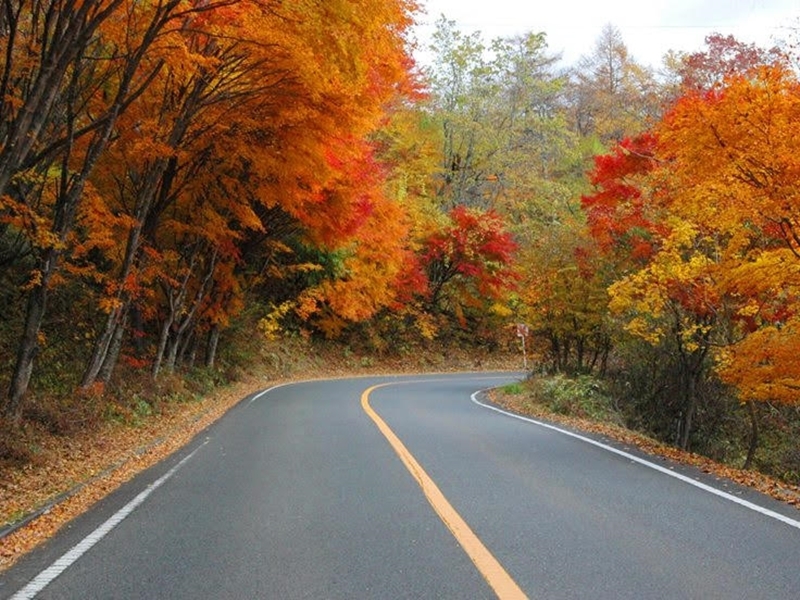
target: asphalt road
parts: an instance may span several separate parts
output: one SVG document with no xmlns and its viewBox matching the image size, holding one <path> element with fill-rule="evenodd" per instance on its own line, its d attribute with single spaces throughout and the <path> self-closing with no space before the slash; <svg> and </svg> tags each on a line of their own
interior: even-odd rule
<svg viewBox="0 0 800 600">
<path fill-rule="evenodd" d="M 414 377 L 390 377 L 311 382 L 282 386 L 246 399 L 186 449 L 136 478 L 0 577 L 0 598 L 105 599 L 485 598 L 526 596 L 547 599 L 800 599 L 800 513 L 770 499 L 668 463 L 600 445 L 486 408 L 470 397 L 475 391 L 514 380 L 511 374 L 481 374 Z"/>
</svg>

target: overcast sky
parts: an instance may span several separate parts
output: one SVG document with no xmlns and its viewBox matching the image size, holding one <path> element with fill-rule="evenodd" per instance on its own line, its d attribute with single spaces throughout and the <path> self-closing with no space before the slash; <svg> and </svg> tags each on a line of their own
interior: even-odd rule
<svg viewBox="0 0 800 600">
<path fill-rule="evenodd" d="M 702 48 L 705 36 L 712 33 L 732 34 L 741 41 L 770 47 L 779 40 L 800 38 L 796 29 L 800 28 L 800 2 L 796 0 L 488 0 L 419 0 L 427 14 L 420 15 L 417 33 L 421 47 L 426 46 L 435 22 L 442 13 L 456 21 L 459 29 L 466 32 L 481 30 L 486 41 L 532 31 L 547 33 L 548 48 L 554 53 L 562 52 L 565 65 L 572 63 L 581 56 L 591 54 L 602 27 L 609 22 L 618 28 L 630 53 L 639 62 L 658 68 L 665 52 L 670 49 L 692 51 Z M 418 58 L 424 62 L 425 54 L 419 53 Z"/>
</svg>

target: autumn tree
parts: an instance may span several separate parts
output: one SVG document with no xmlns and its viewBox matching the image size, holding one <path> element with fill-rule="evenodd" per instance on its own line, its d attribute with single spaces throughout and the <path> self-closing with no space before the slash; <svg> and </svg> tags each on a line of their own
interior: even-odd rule
<svg viewBox="0 0 800 600">
<path fill-rule="evenodd" d="M 711 368 L 708 359 L 712 348 L 719 309 L 719 298 L 713 285 L 712 272 L 713 259 L 703 250 L 697 251 L 698 234 L 689 224 L 672 222 L 669 234 L 663 241 L 659 250 L 644 268 L 617 281 L 609 289 L 611 310 L 624 317 L 626 331 L 654 345 L 671 349 L 677 361 L 680 390 L 680 401 L 678 445 L 688 450 L 700 399 L 699 386 Z"/>
<path fill-rule="evenodd" d="M 3 407 L 4 416 L 16 419 L 33 370 L 48 294 L 73 227 L 87 181 L 102 153 L 110 141 L 117 118 L 148 85 L 160 68 L 159 63 L 144 65 L 144 57 L 174 16 L 180 2 L 175 0 L 144 7 L 124 5 L 120 2 L 84 3 L 80 6 L 34 5 L 34 9 L 49 13 L 53 19 L 28 19 L 27 7 L 20 4 L 18 16 L 9 20 L 6 34 L 5 77 L 8 99 L 18 92 L 8 86 L 19 83 L 21 111 L 6 112 L 8 137 L 2 152 L 8 155 L 0 171 L 0 193 L 6 193 L 12 180 L 28 182 L 11 195 L 4 195 L 0 209 L 5 224 L 25 232 L 36 257 L 28 288 L 25 323 L 9 388 Z M 19 40 L 27 38 L 32 48 L 42 48 L 41 61 L 26 65 L 27 49 L 17 45 Z M 13 73 L 14 67 L 31 74 L 18 79 Z M 47 138 L 40 137 L 47 127 Z M 29 76 L 34 83 L 28 87 Z"/>
<path fill-rule="evenodd" d="M 570 105 L 576 130 L 581 137 L 595 136 L 607 146 L 640 132 L 647 128 L 660 113 L 660 101 L 657 95 L 658 89 L 653 74 L 648 68 L 638 64 L 630 54 L 618 29 L 611 25 L 606 25 L 597 39 L 593 53 L 580 59 L 572 73 Z"/>
<path fill-rule="evenodd" d="M 645 153 L 626 143 L 610 157 L 598 160 L 598 167 L 612 175 L 609 180 L 595 176 L 599 191 L 583 200 L 593 232 L 602 247 L 623 251 L 616 282 L 610 288 L 612 308 L 624 316 L 628 331 L 656 345 L 670 338 L 681 368 L 684 400 L 680 445 L 688 445 L 693 416 L 697 409 L 697 386 L 711 368 L 725 382 L 735 385 L 742 400 L 752 406 L 752 400 L 795 402 L 797 374 L 784 349 L 791 347 L 796 307 L 797 217 L 793 202 L 797 165 L 791 124 L 795 118 L 797 82 L 793 74 L 780 66 L 762 67 L 729 77 L 709 90 L 688 90 L 657 128 Z M 755 413 L 751 411 L 752 434 L 748 463 L 754 453 L 757 433 Z"/>
<path fill-rule="evenodd" d="M 124 118 L 120 136 L 105 159 L 107 169 L 97 175 L 97 183 L 116 212 L 129 216 L 121 259 L 106 280 L 103 304 L 109 314 L 98 336 L 81 385 L 91 386 L 102 370 L 107 378 L 112 372 L 116 354 L 112 342 L 125 328 L 128 310 L 137 293 L 137 282 L 144 283 L 138 273 L 154 261 L 142 250 L 156 247 L 154 240 L 164 215 L 183 195 L 207 197 L 210 189 L 228 198 L 229 211 L 245 222 L 245 227 L 261 227 L 247 203 L 234 200 L 231 195 L 241 194 L 244 201 L 249 195 L 237 179 L 239 167 L 216 154 L 231 126 L 230 115 L 234 107 L 244 108 L 258 96 L 263 95 L 287 76 L 286 68 L 280 65 L 280 54 L 271 61 L 261 53 L 258 37 L 247 37 L 246 26 L 249 19 L 262 12 L 256 5 L 238 3 L 192 17 L 190 26 L 176 33 L 173 43 L 161 57 L 165 64 L 159 76 Z"/>
<path fill-rule="evenodd" d="M 322 242 L 321 249 L 338 252 L 338 264 L 319 281 L 302 291 L 297 300 L 297 314 L 330 337 L 336 336 L 349 324 L 365 321 L 373 317 L 382 309 L 392 304 L 403 290 L 398 289 L 403 268 L 413 257 L 410 247 L 410 226 L 403 205 L 386 194 L 383 170 L 373 157 L 374 147 L 368 143 L 355 144 L 351 141 L 349 148 L 360 147 L 362 154 L 352 155 L 349 164 L 342 164 L 340 177 L 327 193 L 351 196 L 354 206 L 347 232 L 340 231 Z M 340 218 L 342 225 L 348 223 Z"/>
<path fill-rule="evenodd" d="M 517 308 L 519 319 L 529 325 L 535 350 L 542 355 L 542 367 L 551 372 L 576 374 L 591 373 L 604 374 L 612 346 L 607 314 L 606 272 L 602 264 L 602 257 L 595 247 L 581 219 L 565 217 L 558 225 L 543 230 L 521 250 L 521 265 L 525 267 L 518 293 L 520 302 Z"/>
<path fill-rule="evenodd" d="M 724 86 L 709 93 L 690 93 L 678 103 L 661 128 L 665 155 L 670 158 L 670 171 L 682 193 L 673 195 L 670 210 L 701 224 L 720 241 L 719 260 L 724 266 L 716 278 L 719 290 L 736 302 L 738 327 L 732 343 L 726 349 L 720 373 L 724 378 L 736 383 L 745 399 L 773 400 L 796 402 L 798 397 L 793 382 L 797 380 L 796 363 L 777 349 L 785 344 L 779 338 L 793 339 L 797 295 L 796 262 L 800 255 L 798 211 L 795 186 L 800 167 L 797 161 L 797 137 L 791 134 L 800 106 L 797 101 L 798 83 L 793 73 L 779 66 L 761 68 L 726 79 Z M 766 341 L 777 350 L 760 356 L 753 339 Z"/>
<path fill-rule="evenodd" d="M 454 23 L 443 18 L 438 23 L 432 46 L 437 60 L 428 73 L 431 90 L 430 103 L 434 122 L 439 123 L 441 139 L 440 162 L 434 185 L 437 200 L 446 210 L 458 205 L 505 210 L 505 205 L 523 203 L 530 199 L 531 191 L 544 180 L 550 180 L 563 168 L 571 147 L 571 140 L 559 104 L 564 81 L 555 70 L 556 56 L 548 53 L 544 33 L 530 33 L 516 38 L 496 39 L 487 48 L 478 32 L 466 36 L 454 28 Z"/>
<path fill-rule="evenodd" d="M 719 310 L 718 298 L 711 284 L 710 266 L 713 262 L 713 244 L 700 244 L 700 235 L 690 224 L 673 218 L 665 204 L 667 182 L 660 169 L 669 170 L 662 160 L 657 135 L 646 133 L 632 139 L 625 139 L 607 155 L 597 157 L 591 179 L 595 187 L 594 192 L 583 197 L 582 201 L 591 234 L 603 259 L 599 267 L 609 288 L 611 311 L 623 318 L 624 330 L 660 349 L 665 361 L 675 363 L 680 398 L 679 409 L 680 432 L 677 441 L 682 448 L 688 447 L 699 402 L 698 387 L 708 372 L 713 330 Z"/>
<path fill-rule="evenodd" d="M 499 300 L 517 278 L 511 264 L 516 246 L 509 233 L 505 231 L 503 221 L 496 213 L 457 207 L 449 213 L 447 226 L 434 232 L 425 240 L 423 264 L 427 277 L 428 287 L 426 301 L 433 310 L 447 310 L 462 320 L 466 307 L 486 307 L 486 301 Z"/>
<path fill-rule="evenodd" d="M 593 190 L 581 196 L 581 204 L 587 220 L 588 229 L 603 256 L 608 260 L 612 278 L 621 276 L 646 264 L 659 247 L 661 238 L 666 231 L 663 222 L 663 213 L 649 195 L 647 177 L 657 166 L 657 137 L 651 133 L 646 132 L 635 137 L 623 139 L 608 153 L 594 157 L 594 167 L 588 174 Z"/>
<path fill-rule="evenodd" d="M 256 256 L 289 252 L 281 240 L 291 235 L 309 245 L 344 245 L 356 243 L 373 213 L 389 214 L 373 196 L 382 176 L 379 168 L 368 192 L 354 188 L 364 179 L 342 184 L 361 169 L 372 169 L 371 147 L 363 141 L 375 130 L 391 100 L 408 89 L 409 62 L 404 37 L 415 3 L 399 0 L 361 6 L 346 2 L 257 3 L 233 0 L 188 7 L 176 2 L 136 6 L 113 2 L 82 4 L 83 19 L 96 19 L 75 38 L 84 46 L 51 44 L 49 38 L 28 45 L 67 52 L 52 60 L 67 61 L 59 72 L 47 65 L 30 67 L 16 51 L 23 28 L 43 20 L 28 20 L 27 7 L 20 7 L 19 25 L 9 22 L 6 76 L 7 99 L 18 82 L 25 93 L 31 88 L 24 77 L 54 86 L 37 93 L 48 96 L 25 140 L 34 143 L 14 181 L 26 184 L 2 199 L 3 240 L 23 232 L 41 264 L 28 283 L 29 315 L 5 413 L 15 417 L 30 379 L 47 292 L 63 264 L 65 276 L 83 279 L 96 295 L 97 308 L 106 315 L 84 376 L 85 387 L 109 377 L 133 320 L 138 334 L 156 333 L 154 371 L 173 366 L 205 327 L 216 332 L 241 305 L 246 276 L 264 271 L 247 265 L 243 251 L 257 242 L 271 249 Z M 30 39 L 73 27 L 54 4 L 54 29 L 31 30 Z M 7 115 L 10 137 L 33 111 Z M 393 276 L 379 270 L 358 272 L 361 284 L 368 277 L 391 283 Z M 390 241 L 402 246 L 403 235 Z M 2 166 L 17 168 L 11 159 Z"/>
<path fill-rule="evenodd" d="M 681 54 L 676 70 L 684 89 L 709 90 L 717 86 L 723 85 L 726 78 L 746 74 L 762 66 L 784 63 L 787 57 L 778 47 L 764 48 L 737 40 L 734 36 L 716 33 L 705 37 L 705 49 L 696 52 Z"/>
</svg>

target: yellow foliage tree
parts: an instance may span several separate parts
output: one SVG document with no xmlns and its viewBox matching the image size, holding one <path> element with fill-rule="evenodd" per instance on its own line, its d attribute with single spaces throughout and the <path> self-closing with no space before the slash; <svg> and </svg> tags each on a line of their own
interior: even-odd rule
<svg viewBox="0 0 800 600">
<path fill-rule="evenodd" d="M 793 72 L 777 64 L 726 79 L 724 84 L 706 92 L 691 92 L 681 99 L 659 128 L 659 141 L 673 192 L 667 195 L 669 211 L 698 225 L 707 238 L 715 241 L 716 260 L 719 264 L 714 281 L 718 295 L 727 297 L 736 307 L 732 315 L 735 325 L 718 365 L 722 379 L 737 386 L 743 399 L 772 400 L 794 403 L 800 401 L 800 389 L 793 386 L 800 377 L 800 363 L 789 349 L 800 349 L 800 340 L 797 336 L 800 284 L 800 159 L 800 138 L 796 124 L 800 121 L 800 84 Z"/>
</svg>

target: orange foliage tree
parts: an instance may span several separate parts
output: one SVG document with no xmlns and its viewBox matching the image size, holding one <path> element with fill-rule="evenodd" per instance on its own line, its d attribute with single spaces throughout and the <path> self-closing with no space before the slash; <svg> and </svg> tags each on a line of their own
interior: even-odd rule
<svg viewBox="0 0 800 600">
<path fill-rule="evenodd" d="M 800 372 L 790 350 L 797 347 L 798 275 L 800 271 L 800 221 L 796 183 L 800 175 L 799 148 L 793 125 L 800 114 L 797 76 L 777 63 L 730 76 L 710 89 L 688 89 L 657 127 L 645 154 L 623 144 L 615 154 L 598 161 L 598 169 L 611 173 L 610 183 L 596 176 L 597 193 L 584 199 L 590 227 L 601 248 L 613 248 L 617 255 L 616 264 L 622 267 L 610 289 L 613 309 L 626 316 L 626 329 L 654 344 L 672 334 L 684 360 L 686 407 L 681 442 L 686 447 L 694 408 L 692 391 L 710 353 L 714 356 L 713 368 L 722 380 L 737 387 L 742 401 L 764 400 L 795 403 L 800 399 Z M 755 419 L 754 415 L 749 463 L 755 450 Z"/>
<path fill-rule="evenodd" d="M 243 304 L 243 293 L 264 274 L 264 268 L 249 262 L 284 255 L 298 245 L 349 249 L 348 278 L 316 293 L 349 318 L 362 318 L 368 311 L 346 312 L 367 296 L 375 307 L 389 302 L 405 244 L 403 211 L 382 194 L 383 173 L 373 158 L 374 149 L 366 140 L 381 124 L 385 111 L 395 98 L 410 91 L 410 63 L 404 37 L 416 6 L 412 0 L 299 2 L 231 0 L 188 5 L 175 0 L 144 4 L 114 1 L 61 6 L 38 2 L 8 13 L 5 31 L 4 95 L 0 176 L 0 232 L 23 232 L 37 252 L 40 267 L 28 277 L 29 315 L 12 384 L 3 409 L 6 415 L 17 416 L 33 367 L 47 292 L 63 263 L 62 278 L 81 279 L 94 294 L 97 309 L 105 315 L 82 381 L 87 387 L 110 376 L 133 319 L 153 334 L 153 372 L 175 365 L 176 356 L 189 350 L 200 332 L 216 333 Z M 34 17 L 51 9 L 74 38 Z"/>
<path fill-rule="evenodd" d="M 510 233 L 506 231 L 502 218 L 495 212 L 457 206 L 448 215 L 448 225 L 435 231 L 425 240 L 422 264 L 427 276 L 427 288 L 426 301 L 433 310 L 447 309 L 463 320 L 464 308 L 482 306 L 486 302 L 499 300 L 513 285 L 518 278 L 512 264 L 517 247 Z"/>
<path fill-rule="evenodd" d="M 792 72 L 778 65 L 731 77 L 719 89 L 686 95 L 663 123 L 660 134 L 664 154 L 669 161 L 670 176 L 681 193 L 671 196 L 670 211 L 699 224 L 715 241 L 719 267 L 713 279 L 718 289 L 735 303 L 734 319 L 738 325 L 720 358 L 719 371 L 723 379 L 736 384 L 744 399 L 797 402 L 800 398 L 800 371 L 796 360 L 789 358 L 784 348 L 796 344 L 800 245 L 800 198 L 796 189 L 800 174 L 799 143 L 793 129 L 800 115 L 800 85 Z"/>
<path fill-rule="evenodd" d="M 26 316 L 7 395 L 3 397 L 2 412 L 7 418 L 17 419 L 34 367 L 50 288 L 57 283 L 62 257 L 70 243 L 89 177 L 112 137 L 118 118 L 150 83 L 160 69 L 159 63 L 149 63 L 144 59 L 166 27 L 177 17 L 180 0 L 171 0 L 143 5 L 114 0 L 107 2 L 47 2 L 21 3 L 4 11 L 2 81 L 3 92 L 0 173 L 0 219 L 4 231 L 11 228 L 22 233 L 35 262 L 27 287 Z"/>
</svg>

